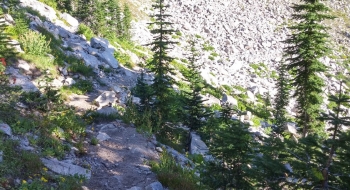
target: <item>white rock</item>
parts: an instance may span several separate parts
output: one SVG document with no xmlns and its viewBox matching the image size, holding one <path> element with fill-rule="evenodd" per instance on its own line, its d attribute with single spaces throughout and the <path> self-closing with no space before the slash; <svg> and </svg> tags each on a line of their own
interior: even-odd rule
<svg viewBox="0 0 350 190">
<path fill-rule="evenodd" d="M 298 134 L 297 129 L 296 123 L 288 122 L 287 122 L 284 124 L 286 132 L 288 132 L 292 134 L 296 135 Z"/>
<path fill-rule="evenodd" d="M 103 92 L 100 96 L 95 99 L 95 102 L 99 104 L 98 105 L 101 109 L 104 106 L 114 105 L 115 103 L 118 99 L 115 92 L 113 91 L 107 91 Z"/>
<path fill-rule="evenodd" d="M 20 68 L 26 71 L 30 71 L 30 66 L 26 61 L 22 60 L 18 60 L 18 68 Z"/>
<path fill-rule="evenodd" d="M 190 136 L 191 136 L 190 153 L 191 154 L 198 154 L 203 156 L 207 161 L 212 159 L 212 156 L 207 153 L 209 153 L 209 149 L 205 143 L 201 140 L 200 136 L 193 132 L 191 132 Z"/>
<path fill-rule="evenodd" d="M 76 29 L 77 31 L 79 24 L 78 20 L 73 17 L 69 14 L 68 13 L 64 13 L 60 15 L 62 19 L 64 19 L 71 27 Z"/>
<path fill-rule="evenodd" d="M 25 7 L 30 7 L 35 10 L 39 12 L 42 16 L 46 17 L 48 20 L 53 21 L 57 19 L 56 12 L 54 9 L 49 6 L 48 6 L 45 4 L 36 0 L 20 0 L 20 6 Z"/>
<path fill-rule="evenodd" d="M 101 141 L 99 142 L 104 141 L 110 139 L 110 136 L 103 132 L 99 132 L 99 133 L 96 138 L 99 140 L 97 141 Z"/>
<path fill-rule="evenodd" d="M 238 105 L 238 101 L 236 99 L 229 95 L 225 94 L 223 94 L 222 101 L 221 99 L 222 103 L 227 103 L 233 106 L 237 106 Z"/>
<path fill-rule="evenodd" d="M 249 111 L 247 111 L 245 117 L 244 115 L 244 119 L 249 121 L 249 119 L 250 121 L 252 117 L 252 113 Z"/>
<path fill-rule="evenodd" d="M 98 113 L 106 115 L 110 115 L 113 114 L 118 113 L 118 111 L 112 107 L 104 106 L 106 107 L 103 107 L 97 110 L 97 114 Z"/>
<path fill-rule="evenodd" d="M 41 158 L 42 163 L 50 170 L 61 175 L 81 175 L 88 179 L 92 178 L 91 177 L 91 170 L 75 165 L 60 161 L 59 161 L 56 159 L 51 159 Z"/>
<path fill-rule="evenodd" d="M 94 37 L 90 39 L 91 47 L 95 48 L 99 50 L 99 54 L 97 55 L 99 59 L 107 64 L 108 64 L 113 68 L 115 69 L 119 67 L 119 64 L 117 60 L 115 59 L 114 54 L 115 47 L 109 44 L 108 40 L 102 38 L 96 37 Z"/>
<path fill-rule="evenodd" d="M 9 136 L 12 136 L 12 130 L 10 126 L 6 124 L 2 123 L 0 125 L 0 132 L 5 134 Z"/>
</svg>

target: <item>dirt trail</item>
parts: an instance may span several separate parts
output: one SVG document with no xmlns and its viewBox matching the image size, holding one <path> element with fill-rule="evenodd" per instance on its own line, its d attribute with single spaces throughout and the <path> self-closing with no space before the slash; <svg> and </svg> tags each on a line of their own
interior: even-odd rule
<svg viewBox="0 0 350 190">
<path fill-rule="evenodd" d="M 80 161 L 91 166 L 92 172 L 92 177 L 85 185 L 86 189 L 93 190 L 124 190 L 136 186 L 144 188 L 151 183 L 157 181 L 156 175 L 151 170 L 147 164 L 150 160 L 154 160 L 158 159 L 158 155 L 154 148 L 154 144 L 142 135 L 137 132 L 136 129 L 120 122 L 113 122 L 111 123 L 98 125 L 94 130 L 95 132 L 90 135 L 107 134 L 110 138 L 110 139 L 100 142 L 98 146 L 89 145 L 88 149 L 88 153 L 86 156 L 82 157 Z"/>
</svg>

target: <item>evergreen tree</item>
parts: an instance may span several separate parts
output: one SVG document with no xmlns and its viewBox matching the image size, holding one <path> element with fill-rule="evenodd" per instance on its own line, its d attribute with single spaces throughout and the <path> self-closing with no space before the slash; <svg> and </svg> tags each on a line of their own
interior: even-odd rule
<svg viewBox="0 0 350 190">
<path fill-rule="evenodd" d="M 126 4 L 124 4 L 123 15 L 124 16 L 123 19 L 123 29 L 122 38 L 126 40 L 129 40 L 131 38 L 131 34 L 130 33 L 132 17 L 130 9 L 128 5 Z"/>
<path fill-rule="evenodd" d="M 330 138 L 324 143 L 328 148 L 328 158 L 324 163 L 322 171 L 323 177 L 322 183 L 319 185 L 323 189 L 329 189 L 330 187 L 340 189 L 344 189 L 350 186 L 350 162 L 348 158 L 343 155 L 350 155 L 350 139 L 348 135 L 342 130 L 342 126 L 350 126 L 350 117 L 344 116 L 346 111 L 345 107 L 350 103 L 350 97 L 342 92 L 343 83 L 340 81 L 340 89 L 337 95 L 331 95 L 329 98 L 330 101 L 335 103 L 336 107 L 333 108 L 332 112 L 327 113 L 322 113 L 320 120 L 327 121 L 333 126 L 327 129 L 330 134 Z M 339 159 L 334 155 L 340 155 Z"/>
<path fill-rule="evenodd" d="M 71 0 L 59 0 L 57 1 L 58 9 L 59 9 L 64 11 L 70 13 L 73 11 L 72 2 Z"/>
<path fill-rule="evenodd" d="M 209 113 L 206 113 L 205 108 L 203 104 L 204 101 L 200 93 L 203 88 L 202 84 L 202 80 L 199 69 L 202 65 L 195 63 L 198 59 L 198 53 L 195 47 L 195 42 L 191 41 L 190 57 L 188 58 L 189 62 L 188 69 L 188 73 L 184 73 L 185 81 L 189 82 L 190 91 L 188 92 L 185 91 L 184 107 L 185 113 L 184 124 L 188 126 L 192 131 L 197 130 L 202 127 L 204 123 L 202 120 L 203 117 L 207 117 Z"/>
<path fill-rule="evenodd" d="M 117 36 L 117 25 L 119 21 L 120 23 L 120 11 L 119 2 L 116 0 L 109 0 L 105 2 L 105 6 L 107 10 L 106 16 L 107 18 L 107 23 L 106 21 L 108 28 L 107 26 L 108 33 L 112 36 Z"/>
<path fill-rule="evenodd" d="M 77 8 L 74 15 L 87 25 L 90 26 L 92 25 L 93 18 L 92 17 L 94 11 L 94 7 L 96 6 L 91 6 L 96 3 L 96 0 L 78 0 L 77 7 Z"/>
<path fill-rule="evenodd" d="M 276 129 L 274 131 L 279 134 L 280 134 L 284 131 L 283 126 L 286 121 L 287 121 L 286 116 L 287 111 L 286 110 L 286 106 L 288 105 L 289 101 L 289 97 L 290 87 L 288 77 L 288 72 L 287 72 L 284 64 L 280 63 L 278 67 L 278 78 L 276 84 L 277 91 L 274 108 L 274 113 Z"/>
<path fill-rule="evenodd" d="M 92 24 L 92 28 L 93 30 L 97 35 L 105 37 L 107 34 L 108 36 L 108 29 L 106 17 L 106 13 L 104 9 L 104 4 L 101 2 L 97 1 L 96 3 L 95 1 L 95 9 L 93 13 L 93 16 L 94 20 Z"/>
<path fill-rule="evenodd" d="M 289 62 L 287 69 L 291 71 L 294 76 L 292 80 L 292 84 L 295 88 L 294 96 L 297 98 L 299 112 L 297 117 L 299 126 L 301 127 L 303 136 L 306 137 L 311 132 L 323 133 L 322 124 L 316 119 L 319 115 L 320 111 L 320 104 L 323 102 L 321 94 L 323 91 L 324 83 L 322 78 L 318 75 L 326 71 L 326 66 L 319 61 L 320 58 L 326 56 L 330 49 L 327 45 L 328 34 L 324 31 L 328 28 L 323 26 L 321 22 L 327 19 L 334 18 L 326 13 L 330 9 L 320 2 L 320 0 L 303 0 L 304 4 L 296 4 L 292 7 L 297 14 L 293 14 L 293 18 L 299 21 L 295 26 L 288 27 L 294 31 L 285 42 L 290 45 L 284 50 L 289 57 L 285 60 Z"/>
<path fill-rule="evenodd" d="M 140 98 L 140 102 L 139 111 L 143 112 L 146 108 L 150 108 L 150 101 L 152 93 L 152 91 L 150 87 L 145 81 L 145 77 L 144 76 L 145 74 L 142 70 L 140 77 L 138 77 L 136 86 L 135 87 L 133 90 L 134 95 Z"/>
<path fill-rule="evenodd" d="M 238 120 L 231 120 L 231 116 L 223 114 L 221 124 L 216 129 L 211 138 L 211 142 L 209 148 L 211 153 L 215 158 L 207 163 L 203 173 L 201 177 L 204 183 L 215 189 L 254 189 L 253 179 L 251 177 L 251 173 L 252 171 L 251 166 L 254 156 L 254 150 L 255 144 L 249 131 L 247 125 L 245 125 Z M 240 115 L 239 111 L 235 112 Z"/>
<path fill-rule="evenodd" d="M 153 58 L 147 65 L 154 74 L 153 84 L 150 86 L 153 90 L 153 94 L 155 98 L 155 102 L 153 104 L 157 111 L 156 115 L 162 114 L 163 116 L 167 116 L 171 109 L 169 105 L 171 102 L 169 101 L 171 97 L 172 85 L 174 83 L 173 79 L 168 75 L 173 74 L 173 70 L 170 66 L 170 62 L 174 59 L 168 55 L 168 51 L 172 48 L 170 46 L 176 42 L 174 42 L 169 40 L 169 37 L 173 34 L 174 30 L 169 27 L 173 24 L 169 22 L 166 19 L 172 15 L 166 14 L 166 9 L 170 6 L 165 4 L 164 0 L 158 0 L 151 6 L 158 12 L 153 15 L 155 22 L 150 24 L 156 25 L 155 29 L 151 30 L 151 33 L 154 35 L 153 42 L 149 44 L 153 47 L 151 49 L 154 53 Z"/>
</svg>

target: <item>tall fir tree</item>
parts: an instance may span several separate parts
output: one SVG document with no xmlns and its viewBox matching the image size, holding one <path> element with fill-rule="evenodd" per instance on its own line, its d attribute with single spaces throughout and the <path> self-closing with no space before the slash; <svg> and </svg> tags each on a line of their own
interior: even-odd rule
<svg viewBox="0 0 350 190">
<path fill-rule="evenodd" d="M 274 113 L 275 125 L 276 127 L 274 131 L 279 134 L 282 135 L 283 131 L 284 131 L 283 127 L 285 122 L 287 121 L 286 117 L 287 111 L 286 112 L 286 107 L 289 103 L 290 88 L 289 81 L 288 73 L 286 69 L 284 64 L 281 62 L 278 67 L 278 78 L 276 82 L 277 93 L 276 96 L 274 107 Z"/>
<path fill-rule="evenodd" d="M 283 50 L 289 57 L 285 60 L 288 62 L 287 69 L 291 71 L 293 75 L 292 84 L 295 88 L 294 96 L 297 98 L 298 106 L 297 124 L 302 128 L 302 133 L 305 138 L 310 133 L 323 133 L 323 125 L 316 119 L 320 113 L 320 106 L 323 101 L 322 95 L 324 84 L 324 82 L 319 75 L 326 71 L 326 66 L 318 60 L 327 55 L 330 50 L 327 40 L 329 36 L 326 32 L 327 27 L 322 24 L 322 21 L 334 18 L 326 13 L 330 9 L 320 1 L 322 0 L 303 0 L 301 4 L 294 4 L 293 8 L 296 14 L 293 14 L 293 18 L 297 20 L 299 24 L 289 27 L 293 32 L 285 42 L 290 45 Z"/>
<path fill-rule="evenodd" d="M 156 22 L 150 23 L 155 25 L 157 27 L 150 32 L 154 35 L 153 40 L 149 45 L 153 47 L 151 49 L 154 54 L 152 59 L 147 65 L 154 74 L 153 84 L 151 86 L 155 100 L 153 104 L 156 110 L 156 115 L 162 114 L 165 119 L 171 109 L 169 105 L 171 102 L 169 101 L 171 97 L 172 85 L 175 81 L 171 78 L 170 74 L 174 74 L 173 70 L 170 66 L 170 62 L 174 59 L 168 55 L 168 51 L 171 49 L 171 45 L 177 43 L 169 40 L 174 31 L 171 27 L 173 24 L 166 19 L 172 15 L 166 14 L 166 10 L 169 6 L 162 0 L 157 0 L 152 6 L 156 12 L 153 16 Z"/>
<path fill-rule="evenodd" d="M 190 88 L 188 92 L 184 92 L 185 96 L 184 101 L 184 124 L 188 126 L 192 131 L 200 129 L 204 124 L 203 117 L 207 117 L 209 114 L 207 113 L 203 103 L 205 101 L 201 95 L 201 91 L 203 88 L 202 84 L 202 80 L 199 69 L 203 65 L 197 63 L 198 57 L 198 52 L 195 47 L 195 41 L 191 40 L 190 43 L 190 55 L 188 58 L 189 62 L 188 67 L 188 73 L 184 73 L 185 81 L 189 82 L 189 88 Z"/>
<path fill-rule="evenodd" d="M 107 28 L 108 32 L 107 33 L 111 36 L 118 36 L 117 28 L 118 22 L 121 22 L 120 14 L 120 10 L 119 1 L 115 0 L 109 0 L 105 2 L 105 8 L 107 9 L 107 13 L 106 14 L 107 20 L 106 25 L 107 23 Z"/>
</svg>

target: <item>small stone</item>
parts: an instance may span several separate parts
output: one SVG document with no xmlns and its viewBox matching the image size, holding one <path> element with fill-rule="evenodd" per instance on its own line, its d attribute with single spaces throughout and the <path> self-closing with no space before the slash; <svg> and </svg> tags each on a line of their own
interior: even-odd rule
<svg viewBox="0 0 350 190">
<path fill-rule="evenodd" d="M 160 147 L 157 147 L 155 148 L 157 152 L 162 153 L 163 151 L 164 150 Z"/>
<path fill-rule="evenodd" d="M 0 132 L 1 132 L 9 136 L 12 136 L 12 131 L 9 125 L 3 123 L 1 124 L 0 125 Z"/>
</svg>

